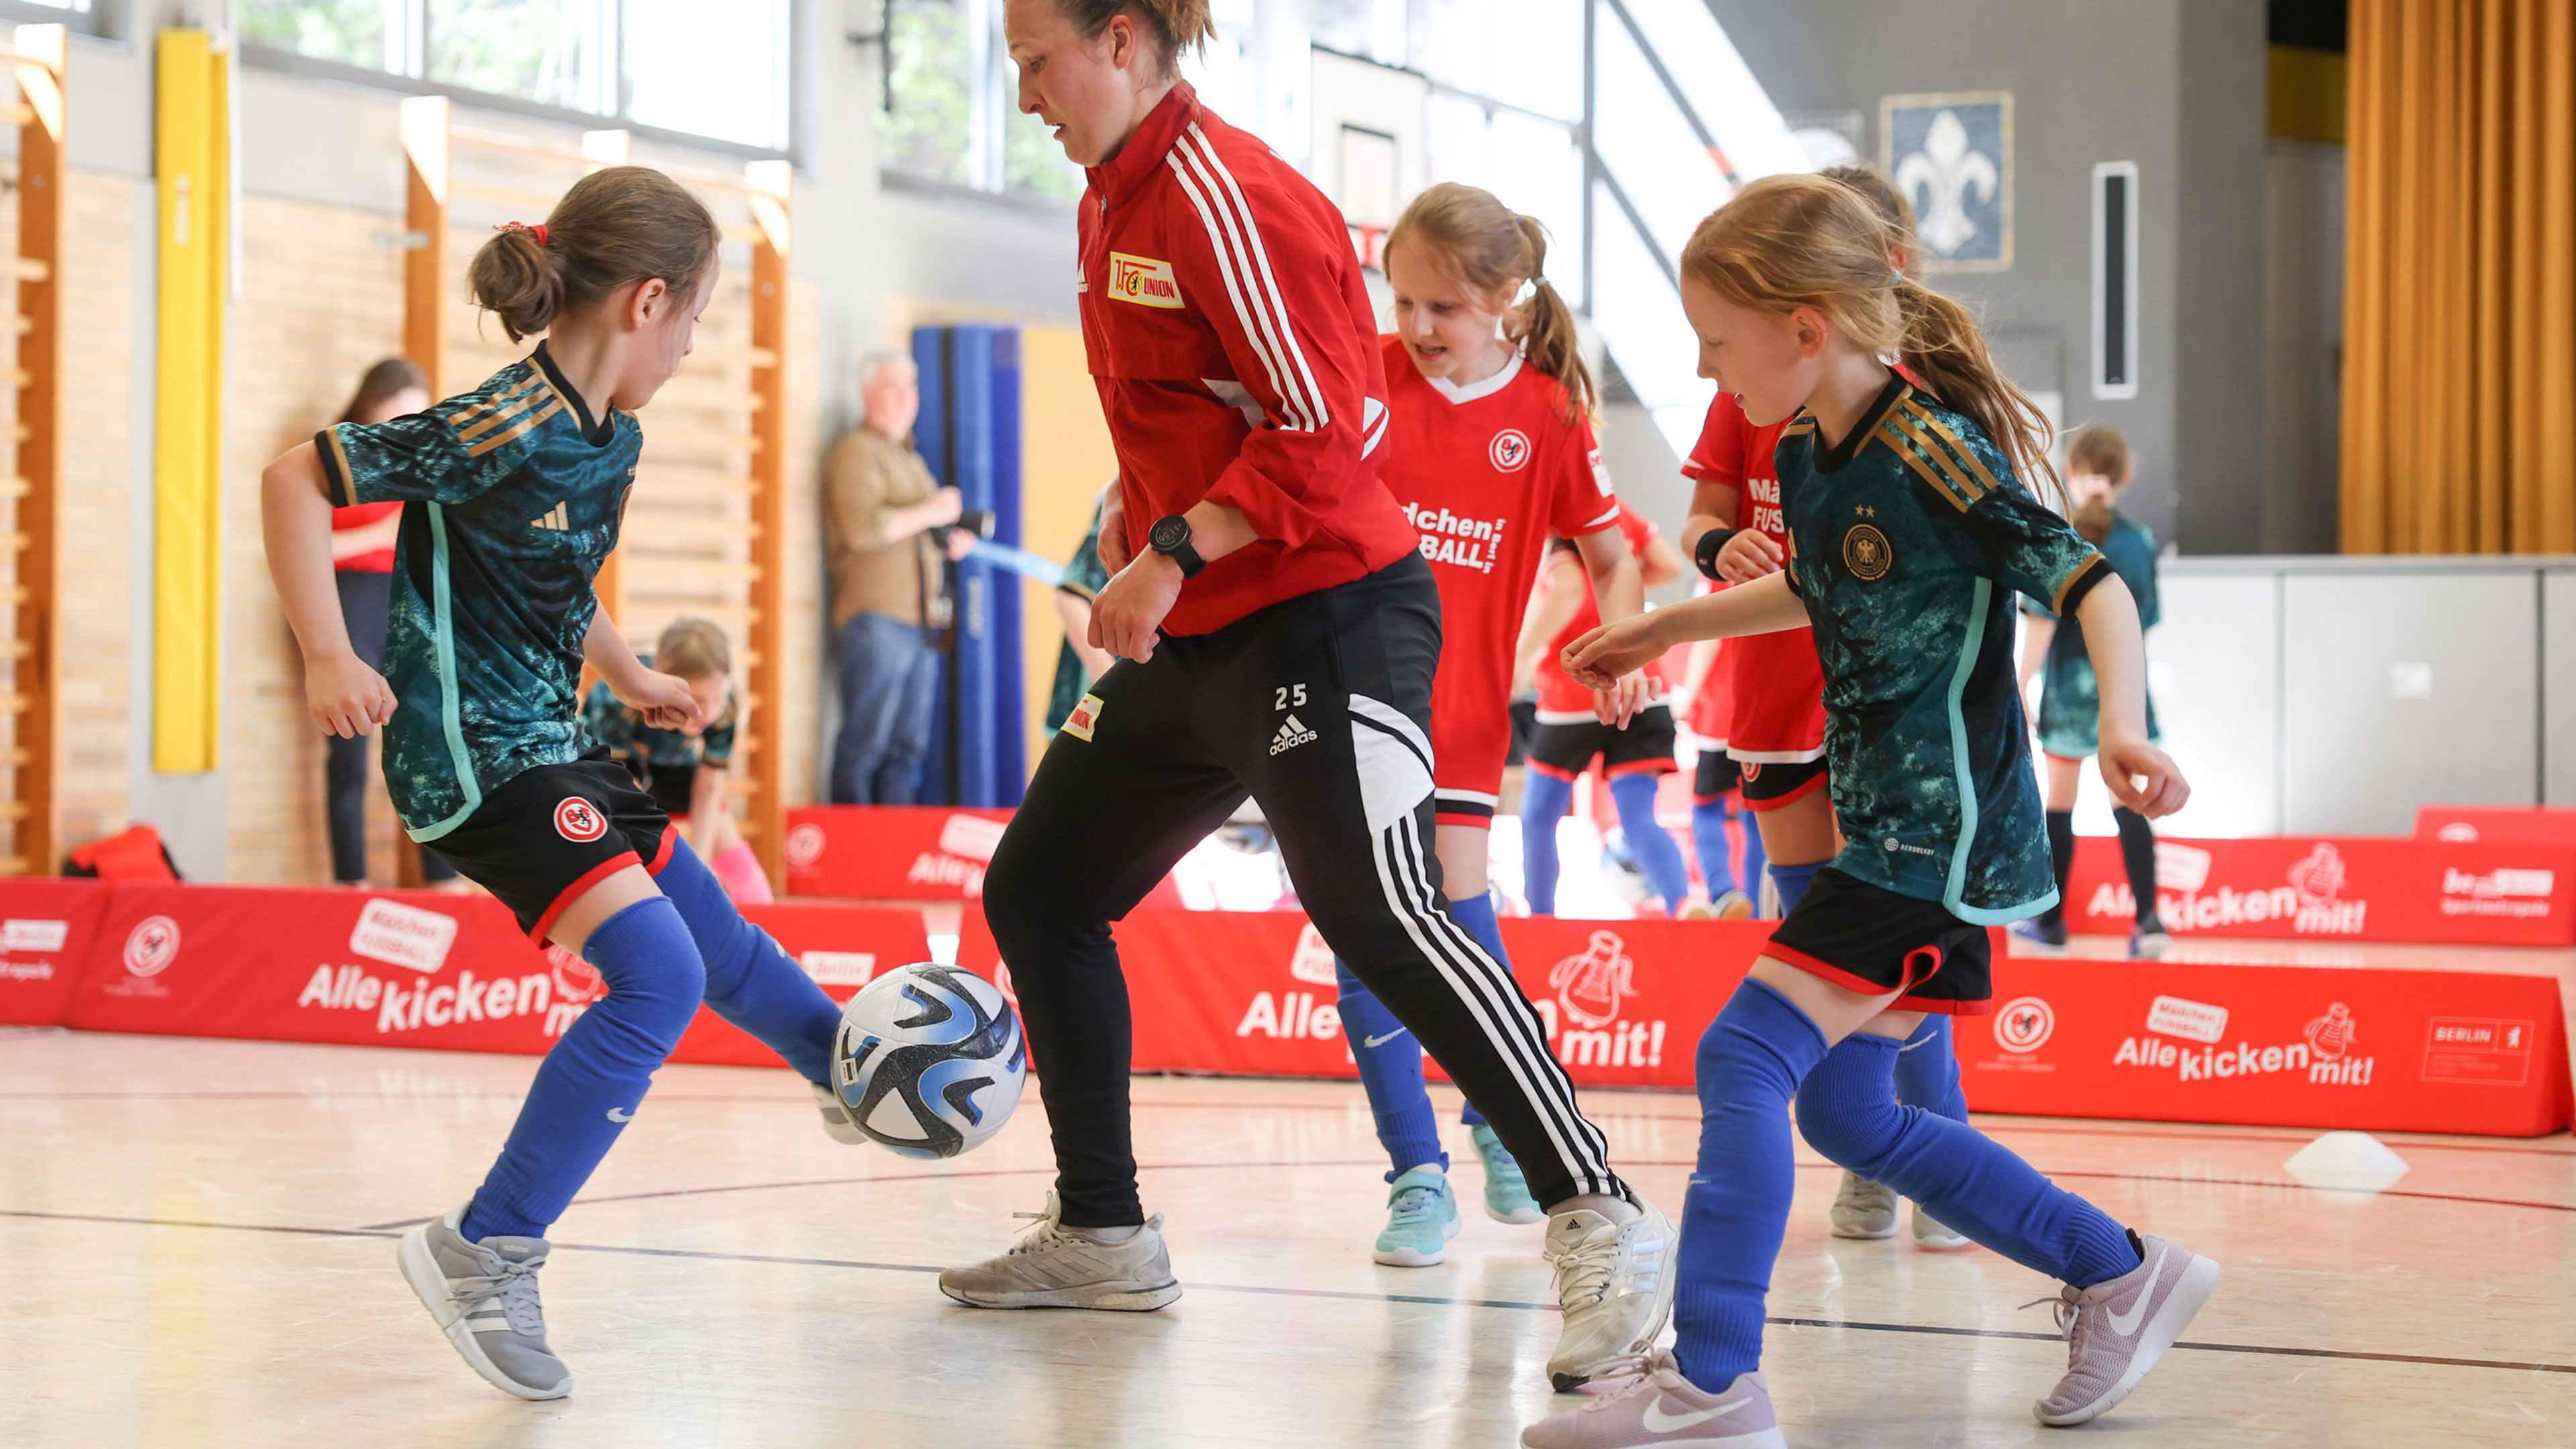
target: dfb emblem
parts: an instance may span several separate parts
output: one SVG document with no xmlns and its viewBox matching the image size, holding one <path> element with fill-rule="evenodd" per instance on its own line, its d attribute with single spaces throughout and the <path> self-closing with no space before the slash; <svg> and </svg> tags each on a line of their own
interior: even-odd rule
<svg viewBox="0 0 2576 1449">
<path fill-rule="evenodd" d="M 1496 434 L 1489 445 L 1489 459 L 1496 470 L 1502 472 L 1515 472 L 1527 466 L 1532 454 L 1532 446 L 1528 436 L 1518 429 L 1506 428 Z"/>
<path fill-rule="evenodd" d="M 581 797 L 567 797 L 561 801 L 554 811 L 554 825 L 560 835 L 574 843 L 589 843 L 600 839 L 607 832 L 608 822 L 593 803 Z"/>
<path fill-rule="evenodd" d="M 1996 1012 L 1992 1029 L 1998 1046 L 2006 1052 L 2023 1053 L 2034 1051 L 2047 1042 L 2054 1031 L 2054 1011 L 2044 999 L 2026 995 L 2006 1003 Z"/>
</svg>

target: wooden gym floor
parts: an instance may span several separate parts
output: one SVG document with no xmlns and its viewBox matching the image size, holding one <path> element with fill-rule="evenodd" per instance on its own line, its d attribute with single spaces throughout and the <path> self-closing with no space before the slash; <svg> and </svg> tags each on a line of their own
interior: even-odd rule
<svg viewBox="0 0 2576 1449">
<path fill-rule="evenodd" d="M 492 1445 L 1505 1446 L 1552 1402 L 1540 1371 L 1556 1327 L 1537 1230 L 1471 1218 L 1443 1267 L 1403 1271 L 1370 1264 L 1384 1169 L 1356 1086 L 1236 1080 L 1140 1080 L 1137 1123 L 1149 1210 L 1162 1212 L 1187 1297 L 1160 1314 L 987 1313 L 948 1304 L 930 1274 L 1004 1246 L 1048 1182 L 1043 1116 L 1033 1092 L 1002 1139 L 952 1164 L 922 1164 L 825 1140 L 800 1084 L 772 1070 L 670 1067 L 619 1148 L 560 1225 L 544 1281 L 553 1339 L 577 1375 L 568 1401 L 523 1405 L 476 1380 L 435 1332 L 392 1268 L 393 1237 L 468 1193 L 511 1122 L 532 1058 L 0 1030 L 0 1445 Z M 2565 1135 L 2533 1142 L 2392 1136 L 2415 1170 L 2382 1194 L 2300 1188 L 2280 1168 L 2308 1133 L 1992 1117 L 1983 1126 L 2110 1211 L 2224 1260 L 2221 1293 L 2137 1396 L 2085 1432 L 2127 1446 L 2576 1444 L 2576 1147 Z M 1827 1236 L 1834 1170 L 1808 1154 L 1773 1297 L 1769 1368 L 1793 1445 L 2068 1445 L 2027 1413 L 2064 1364 L 2036 1276 L 1980 1250 L 1939 1255 Z M 1677 1212 L 1696 1133 L 1689 1097 L 1593 1092 L 1586 1099 L 1642 1189 Z M 1471 1203 L 1479 1182 L 1470 1154 L 1457 1177 Z"/>
</svg>

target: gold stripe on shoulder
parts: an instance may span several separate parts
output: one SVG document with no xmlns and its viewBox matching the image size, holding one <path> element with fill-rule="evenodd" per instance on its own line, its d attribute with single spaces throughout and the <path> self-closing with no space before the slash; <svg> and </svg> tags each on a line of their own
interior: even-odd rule
<svg viewBox="0 0 2576 1449">
<path fill-rule="evenodd" d="M 1983 492 L 1939 443 L 1922 431 L 1919 420 L 1910 418 L 1890 420 L 1896 435 L 1891 445 L 1910 458 L 1917 458 L 1938 472 L 1946 482 L 1947 490 L 1965 507 L 1982 497 Z"/>
<path fill-rule="evenodd" d="M 1918 454 L 1913 447 L 1891 443 L 1890 450 L 1956 509 L 1966 513 L 1971 502 L 1945 481 L 1933 465 Z"/>
<path fill-rule="evenodd" d="M 509 423 L 514 418 L 525 416 L 530 409 L 550 401 L 544 392 L 532 392 L 516 398 L 466 426 L 456 429 L 459 441 L 469 444 Z"/>
<path fill-rule="evenodd" d="M 1812 433 L 1816 426 L 1814 418 L 1810 415 L 1803 414 L 1794 419 L 1783 428 L 1782 437 L 1794 436 Z"/>
<path fill-rule="evenodd" d="M 516 402 L 528 394 L 539 379 L 532 376 L 505 390 L 462 408 L 451 414 L 449 420 L 451 427 L 460 432 L 498 410 L 507 411 Z"/>
<path fill-rule="evenodd" d="M 566 410 L 560 396 L 545 398 L 538 407 L 522 415 L 507 429 L 489 435 L 470 445 L 467 450 L 469 457 L 481 457 L 522 436 Z"/>
<path fill-rule="evenodd" d="M 1998 490 L 2003 486 L 1963 438 L 1935 415 L 1926 412 L 1920 415 L 1920 420 L 1945 441 L 1982 482 L 1986 491 Z"/>
</svg>

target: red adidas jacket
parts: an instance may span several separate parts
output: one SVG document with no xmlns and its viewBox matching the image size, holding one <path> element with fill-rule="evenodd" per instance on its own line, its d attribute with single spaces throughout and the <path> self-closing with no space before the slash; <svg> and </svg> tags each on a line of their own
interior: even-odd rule
<svg viewBox="0 0 2576 1449">
<path fill-rule="evenodd" d="M 1160 103 L 1110 164 L 1090 169 L 1080 212 L 1080 310 L 1087 353 L 1118 457 L 1130 552 L 1142 552 L 1152 522 L 1208 498 L 1244 512 L 1261 540 L 1215 562 L 1186 584 L 1162 628 L 1175 635 L 1208 633 L 1270 604 L 1357 579 L 1391 564 L 1416 546 L 1416 535 L 1369 460 L 1387 422 L 1376 323 L 1341 213 L 1262 141 L 1208 112 L 1184 82 Z"/>
</svg>

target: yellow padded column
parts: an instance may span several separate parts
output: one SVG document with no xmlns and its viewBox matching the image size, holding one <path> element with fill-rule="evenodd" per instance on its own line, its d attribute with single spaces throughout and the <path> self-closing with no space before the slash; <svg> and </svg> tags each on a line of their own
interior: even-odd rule
<svg viewBox="0 0 2576 1449">
<path fill-rule="evenodd" d="M 217 767 L 220 711 L 221 407 L 224 297 L 228 262 L 228 89 L 226 67 L 205 31 L 170 29 L 159 32 L 156 50 L 156 170 L 158 179 L 153 766 L 162 772 L 203 772 Z"/>
</svg>

